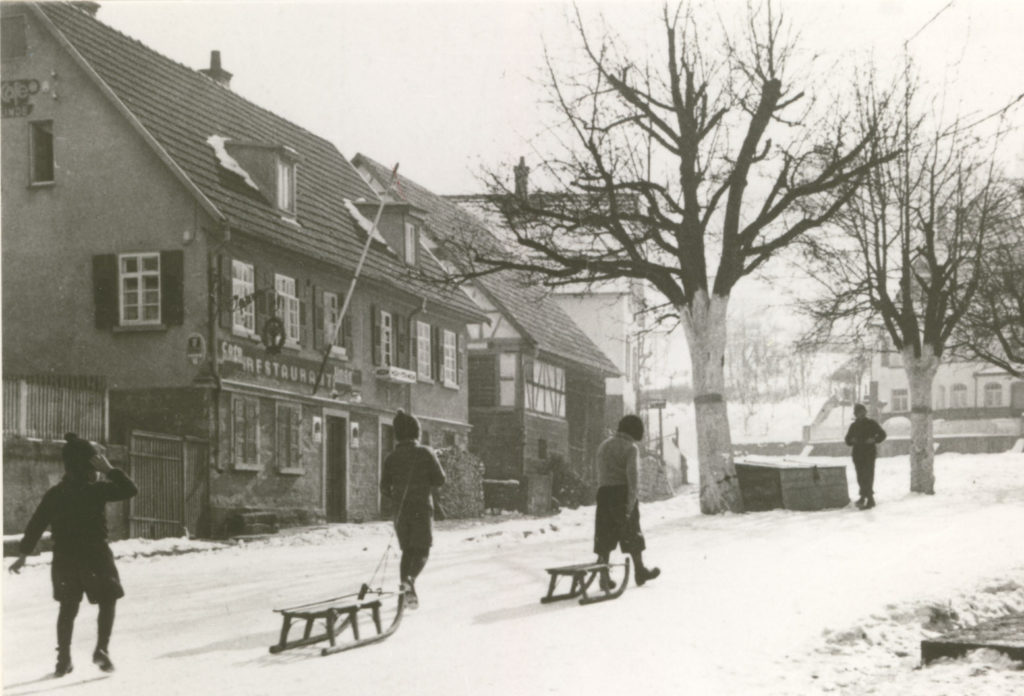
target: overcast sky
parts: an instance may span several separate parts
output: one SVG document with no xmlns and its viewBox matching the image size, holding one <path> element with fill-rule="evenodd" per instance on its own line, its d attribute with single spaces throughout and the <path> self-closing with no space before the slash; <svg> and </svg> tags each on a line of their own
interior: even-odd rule
<svg viewBox="0 0 1024 696">
<path fill-rule="evenodd" d="M 220 49 L 235 91 L 333 141 L 347 157 L 361 151 L 389 165 L 400 161 L 402 172 L 441 194 L 478 191 L 480 165 L 497 165 L 531 153 L 531 140 L 545 126 L 539 104 L 543 45 L 557 52 L 573 38 L 566 25 L 570 5 L 557 3 L 503 2 L 396 3 L 316 2 L 145 1 L 107 0 L 97 17 L 193 69 L 208 66 L 210 49 Z M 927 80 L 938 89 L 947 83 L 950 99 L 979 114 L 997 108 L 1024 90 L 1024 1 L 964 0 L 855 1 L 807 0 L 780 3 L 801 35 L 801 46 L 834 64 L 849 65 L 872 57 L 882 65 L 899 59 L 906 39 Z M 591 22 L 605 21 L 628 40 L 657 25 L 660 4 L 643 2 L 617 3 L 582 2 L 582 12 Z M 704 11 L 739 15 L 742 3 L 704 2 Z M 1020 158 L 1023 143 L 1019 137 L 1008 148 Z"/>
<path fill-rule="evenodd" d="M 438 193 L 480 192 L 480 167 L 513 162 L 521 155 L 529 156 L 546 122 L 540 106 L 544 46 L 561 57 L 574 38 L 568 27 L 571 5 L 557 3 L 499 2 L 398 3 L 312 2 L 149 1 L 109 0 L 102 5 L 98 18 L 193 69 L 208 66 L 210 49 L 220 49 L 224 68 L 234 73 L 232 89 L 259 104 L 334 142 L 348 158 L 362 152 L 388 165 L 399 162 L 403 173 Z M 781 1 L 807 55 L 817 54 L 826 71 L 802 87 L 844 91 L 847 68 L 871 61 L 890 74 L 901 65 L 905 41 L 929 87 L 945 95 L 950 108 L 981 116 L 999 108 L 1024 91 L 1024 3 L 1020 0 L 856 0 Z M 794 271 L 779 260 L 767 267 L 773 278 L 747 278 L 735 288 L 730 311 L 756 316 L 789 335 L 797 331 L 791 308 Z M 633 45 L 656 41 L 660 3 L 581 3 L 583 15 L 595 28 L 603 21 Z M 686 379 L 685 345 L 680 332 L 668 341 L 672 362 L 658 379 Z M 1024 127 L 1002 148 L 1008 164 L 1024 175 Z M 745 3 L 720 1 L 699 3 L 703 13 L 722 13 L 726 22 L 743 14 Z M 1024 109 L 1018 107 L 1011 118 L 1020 124 Z"/>
</svg>

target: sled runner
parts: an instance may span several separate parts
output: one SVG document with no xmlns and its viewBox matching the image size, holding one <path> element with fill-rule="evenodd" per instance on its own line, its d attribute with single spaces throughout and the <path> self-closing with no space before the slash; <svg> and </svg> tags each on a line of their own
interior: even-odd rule
<svg viewBox="0 0 1024 696">
<path fill-rule="evenodd" d="M 396 631 L 403 616 L 405 600 L 404 591 L 386 592 L 380 589 L 371 591 L 365 583 L 359 592 L 288 608 L 274 610 L 282 615 L 283 620 L 279 642 L 268 649 L 274 654 L 290 649 L 311 645 L 326 640 L 330 645 L 321 649 L 321 655 L 325 656 L 384 640 Z M 381 619 L 382 599 L 397 595 L 396 612 L 389 626 L 384 630 Z M 365 637 L 360 636 L 359 617 L 368 613 L 371 617 L 376 634 Z M 305 621 L 303 637 L 290 641 L 288 637 L 293 621 Z M 344 631 L 351 627 L 353 641 L 338 642 Z M 324 627 L 322 633 L 313 634 L 316 621 L 323 621 Z"/>
<path fill-rule="evenodd" d="M 549 589 L 547 595 L 541 598 L 541 603 L 548 603 L 565 599 L 580 597 L 579 603 L 583 605 L 617 598 L 623 594 L 628 583 L 630 568 L 630 561 L 627 557 L 623 563 L 617 564 L 590 563 L 556 567 L 546 569 L 550 577 Z M 598 594 L 589 594 L 588 591 L 604 570 L 609 571 L 614 567 L 624 567 L 624 572 L 621 579 L 614 589 L 601 589 L 599 584 Z M 567 593 L 555 594 L 559 578 L 568 576 L 572 578 L 572 585 Z"/>
</svg>

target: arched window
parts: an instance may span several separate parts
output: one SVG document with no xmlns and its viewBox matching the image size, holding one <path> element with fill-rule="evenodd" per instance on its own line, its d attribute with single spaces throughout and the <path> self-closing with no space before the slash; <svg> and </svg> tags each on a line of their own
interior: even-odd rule
<svg viewBox="0 0 1024 696">
<path fill-rule="evenodd" d="M 967 386 L 961 383 L 959 383 L 952 386 L 950 394 L 950 408 L 965 408 L 968 406 L 967 399 Z"/>
<path fill-rule="evenodd" d="M 984 406 L 987 408 L 994 408 L 1003 406 L 1002 385 L 998 383 L 987 383 L 984 388 Z"/>
<path fill-rule="evenodd" d="M 946 387 L 943 385 L 939 385 L 937 389 L 935 400 L 934 409 L 946 409 Z"/>
</svg>

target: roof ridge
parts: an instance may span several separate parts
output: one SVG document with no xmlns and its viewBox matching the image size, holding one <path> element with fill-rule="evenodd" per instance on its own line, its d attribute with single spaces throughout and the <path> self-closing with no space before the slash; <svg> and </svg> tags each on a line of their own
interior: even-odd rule
<svg viewBox="0 0 1024 696">
<path fill-rule="evenodd" d="M 142 41 L 103 21 L 75 3 L 74 0 L 46 0 L 38 3 L 44 11 L 47 6 L 62 6 L 79 14 L 81 19 L 91 22 L 137 46 L 175 68 L 185 70 L 197 79 L 201 79 L 223 90 L 231 98 L 243 101 L 251 107 L 287 123 L 294 128 L 315 139 L 325 142 L 332 147 L 344 158 L 340 147 L 325 137 L 318 134 L 290 119 L 261 105 L 226 86 L 221 85 L 214 79 L 202 73 L 200 69 L 193 68 L 177 60 L 148 45 Z"/>
</svg>

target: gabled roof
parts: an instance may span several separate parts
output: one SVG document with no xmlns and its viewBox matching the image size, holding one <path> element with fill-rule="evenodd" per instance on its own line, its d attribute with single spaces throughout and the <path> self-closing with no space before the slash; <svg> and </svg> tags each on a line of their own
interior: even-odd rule
<svg viewBox="0 0 1024 696">
<path fill-rule="evenodd" d="M 546 290 L 530 283 L 523 273 L 515 271 L 503 271 L 483 276 L 473 281 L 506 314 L 508 318 L 539 350 L 608 375 L 616 375 L 620 372 L 611 361 L 573 321 L 557 302 L 552 299 Z M 427 211 L 428 232 L 442 242 L 445 235 L 470 235 L 475 245 L 500 245 L 499 241 L 483 221 L 447 199 L 432 192 L 399 174 L 401 191 L 395 193 L 412 204 Z M 390 169 L 362 154 L 358 154 L 352 159 L 357 167 L 365 167 L 378 180 L 387 181 L 390 176 Z"/>
<path fill-rule="evenodd" d="M 28 4 L 115 103 L 138 128 L 141 134 L 212 216 L 224 220 L 234 232 L 254 236 L 284 248 L 354 270 L 366 238 L 344 205 L 344 199 L 378 202 L 379 198 L 332 143 L 249 101 L 205 75 L 168 58 L 103 23 L 81 9 L 62 1 Z M 296 223 L 287 221 L 275 207 L 245 183 L 242 176 L 223 167 L 210 141 L 211 135 L 247 143 L 263 143 L 293 150 L 298 158 Z M 480 310 L 464 293 L 418 281 L 384 244 L 373 243 L 363 270 L 364 277 L 398 287 L 468 316 L 480 317 Z"/>
</svg>

